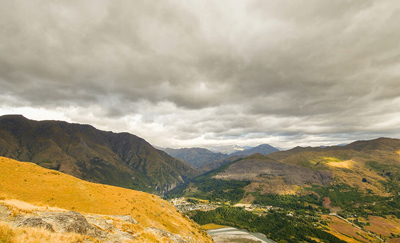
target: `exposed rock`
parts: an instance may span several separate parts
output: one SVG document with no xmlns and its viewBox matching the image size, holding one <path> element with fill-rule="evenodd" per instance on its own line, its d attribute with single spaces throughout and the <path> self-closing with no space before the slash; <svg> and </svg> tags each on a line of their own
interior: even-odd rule
<svg viewBox="0 0 400 243">
<path fill-rule="evenodd" d="M 11 212 L 8 207 L 4 206 L 5 205 L 0 204 L 0 220 L 3 220 L 8 218 L 11 214 Z"/>
<path fill-rule="evenodd" d="M 94 237 L 100 237 L 104 235 L 104 232 L 103 232 L 92 225 L 88 223 L 88 222 L 84 216 L 77 212 L 70 211 L 70 212 L 51 213 L 47 213 L 43 219 L 47 222 L 52 224 L 55 231 L 60 232 L 71 232 L 89 236 Z"/>
<path fill-rule="evenodd" d="M 18 224 L 18 226 L 27 227 L 31 227 L 44 228 L 53 232 L 54 232 L 53 226 L 45 221 L 43 219 L 34 217 L 30 217 L 23 220 L 23 221 Z"/>
<path fill-rule="evenodd" d="M 95 215 L 93 216 L 87 216 L 86 218 L 89 223 L 95 226 L 104 231 L 108 231 L 112 230 L 113 226 L 113 221 L 111 220 L 107 220 L 103 218 L 100 216 Z"/>
<path fill-rule="evenodd" d="M 39 211 L 33 210 L 23 215 L 13 213 L 8 206 L 0 204 L 0 222 L 5 222 L 14 227 L 32 227 L 43 228 L 55 233 L 65 233 L 63 232 L 74 233 L 89 236 L 94 238 L 95 242 L 104 243 L 121 243 L 136 240 L 140 233 L 135 231 L 136 227 L 132 227 L 138 223 L 134 218 L 129 215 L 104 215 L 96 214 L 82 215 L 81 213 L 72 211 Z M 145 229 L 145 231 L 153 234 L 158 238 L 167 238 L 169 242 L 181 243 L 196 242 L 189 238 L 189 241 L 181 236 L 158 228 L 151 227 Z"/>
<path fill-rule="evenodd" d="M 174 234 L 165 230 L 160 229 L 153 227 L 148 227 L 147 230 L 155 234 L 159 237 L 164 237 L 169 238 L 172 242 L 179 243 L 187 243 L 189 242 L 179 235 L 175 234 Z"/>
<path fill-rule="evenodd" d="M 123 242 L 136 239 L 134 236 L 127 232 L 121 231 L 120 229 L 114 228 L 114 232 L 107 237 L 107 242 L 111 242 L 115 243 L 119 242 Z"/>
<path fill-rule="evenodd" d="M 129 241 L 130 240 L 137 239 L 131 234 L 135 233 L 129 230 L 124 229 L 125 231 L 120 230 L 119 227 L 121 227 L 125 224 L 137 224 L 138 222 L 129 215 L 89 215 L 85 217 L 89 223 L 95 226 L 104 231 L 108 232 L 107 237 L 107 242 L 112 242 L 112 243 Z"/>
<path fill-rule="evenodd" d="M 118 219 L 122 221 L 134 224 L 135 224 L 139 223 L 133 218 L 129 215 L 112 215 L 114 216 L 110 216 L 110 217 Z"/>
</svg>

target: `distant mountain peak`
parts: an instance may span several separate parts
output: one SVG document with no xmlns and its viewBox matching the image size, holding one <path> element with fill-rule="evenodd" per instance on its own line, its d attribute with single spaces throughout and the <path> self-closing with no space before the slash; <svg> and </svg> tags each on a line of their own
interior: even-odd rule
<svg viewBox="0 0 400 243">
<path fill-rule="evenodd" d="M 258 153 L 262 155 L 266 155 L 271 153 L 279 151 L 280 150 L 268 144 L 260 144 L 258 146 L 240 151 L 230 154 L 231 156 L 236 155 L 250 155 Z"/>
</svg>

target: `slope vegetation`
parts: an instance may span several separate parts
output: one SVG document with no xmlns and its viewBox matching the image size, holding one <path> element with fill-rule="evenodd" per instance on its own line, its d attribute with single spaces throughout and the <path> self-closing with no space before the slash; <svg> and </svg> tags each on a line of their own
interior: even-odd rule
<svg viewBox="0 0 400 243">
<path fill-rule="evenodd" d="M 396 152 L 400 150 L 400 139 L 379 138 L 368 141 L 359 141 L 343 146 L 336 146 L 324 148 L 297 148 L 287 151 L 270 154 L 269 157 L 284 163 L 301 166 L 315 170 L 329 171 L 333 173 L 336 184 L 343 183 L 359 189 L 365 192 L 369 191 L 381 196 L 396 195 L 400 191 L 394 186 L 399 184 L 400 172 L 400 155 Z"/>
<path fill-rule="evenodd" d="M 32 163 L 20 162 L 11 159 L 0 157 L 0 194 L 3 204 L 11 199 L 17 200 L 38 206 L 60 208 L 71 211 L 77 211 L 87 216 L 92 214 L 99 215 L 129 215 L 139 223 L 129 230 L 134 231 L 135 237 L 139 242 L 148 242 L 157 241 L 157 236 L 159 232 L 164 232 L 163 235 L 174 234 L 178 235 L 187 241 L 194 240 L 198 242 L 211 242 L 209 236 L 202 231 L 196 224 L 190 221 L 177 212 L 173 206 L 156 196 L 142 192 L 111 186 L 93 183 L 81 180 L 71 176 L 56 171 L 43 168 Z"/>
<path fill-rule="evenodd" d="M 318 242 L 338 242 L 338 239 L 327 241 L 323 240 L 334 236 L 347 242 L 380 242 L 380 238 L 390 242 L 399 242 L 400 236 L 398 224 L 400 216 L 400 139 L 380 138 L 368 141 L 359 141 L 343 146 L 336 146 L 323 148 L 299 147 L 286 151 L 281 151 L 267 155 L 255 154 L 248 157 L 227 163 L 216 169 L 195 178 L 188 183 L 171 191 L 167 196 L 172 197 L 185 196 L 232 204 L 249 205 L 237 212 L 235 208 L 228 208 L 226 214 L 222 215 L 219 208 L 205 213 L 196 211 L 191 217 L 200 224 L 212 223 L 245 228 L 250 227 L 258 227 L 262 217 L 273 218 L 273 225 L 281 224 L 288 229 L 277 236 L 278 229 L 261 229 L 257 231 L 271 236 L 275 241 L 298 242 L 314 240 Z M 240 223 L 239 220 L 242 216 L 232 219 L 233 215 L 241 215 L 246 209 L 258 215 L 253 221 L 247 220 Z M 304 227 L 301 231 L 290 231 L 289 229 L 298 229 Z"/>
<path fill-rule="evenodd" d="M 101 131 L 89 125 L 72 124 L 58 121 L 33 121 L 20 116 L 1 116 L 0 121 L 0 155 L 21 161 L 33 162 L 43 167 L 58 170 L 84 180 L 139 190 L 163 194 L 189 178 L 199 174 L 199 172 L 183 162 L 176 160 L 164 152 L 154 148 L 143 139 L 128 133 L 116 133 Z"/>
<path fill-rule="evenodd" d="M 215 161 L 207 163 L 203 165 L 198 168 L 197 169 L 204 173 L 208 172 L 209 171 L 214 170 L 226 164 L 242 158 L 247 157 L 243 155 L 234 155 L 236 156 L 231 156 L 227 158 L 220 160 Z"/>
<path fill-rule="evenodd" d="M 186 188 L 193 188 L 185 191 L 197 191 L 198 185 L 215 180 L 233 181 L 246 181 L 251 183 L 244 188 L 246 192 L 264 194 L 272 193 L 277 194 L 300 194 L 312 187 L 316 188 L 333 187 L 343 185 L 363 193 L 384 197 L 399 195 L 400 173 L 400 139 L 379 138 L 371 141 L 358 141 L 348 145 L 323 148 L 302 148 L 298 147 L 287 151 L 281 151 L 264 156 L 260 154 L 255 154 L 251 156 L 227 163 L 218 169 L 209 172 L 193 180 Z"/>
</svg>

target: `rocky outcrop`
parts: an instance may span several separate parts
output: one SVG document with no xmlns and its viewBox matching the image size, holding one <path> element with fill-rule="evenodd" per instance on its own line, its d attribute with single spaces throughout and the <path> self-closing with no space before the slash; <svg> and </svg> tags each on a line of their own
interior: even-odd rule
<svg viewBox="0 0 400 243">
<path fill-rule="evenodd" d="M 27 227 L 33 227 L 42 228 L 52 231 L 50 232 L 54 232 L 53 226 L 42 219 L 40 218 L 27 218 L 18 224 L 18 226 Z"/>
<path fill-rule="evenodd" d="M 41 218 L 36 218 L 36 220 L 42 220 L 52 226 L 56 232 L 68 232 L 86 235 L 97 238 L 104 237 L 105 233 L 92 225 L 88 223 L 85 217 L 81 214 L 77 212 L 70 211 L 68 212 L 52 213 L 48 212 L 41 214 Z"/>
<path fill-rule="evenodd" d="M 0 203 L 0 222 L 5 222 L 14 227 L 29 227 L 42 228 L 54 233 L 74 233 L 91 237 L 92 240 L 86 242 L 91 242 L 114 243 L 125 242 L 133 240 L 140 240 L 140 233 L 134 231 L 139 227 L 143 229 L 133 217 L 129 215 L 109 215 L 89 214 L 85 215 L 78 212 L 70 211 L 34 211 L 28 213 L 22 211 L 19 213 L 8 206 Z M 189 236 L 187 240 L 180 235 L 172 233 L 168 231 L 154 227 L 144 228 L 144 232 L 153 236 L 161 241 L 180 243 L 197 242 Z"/>
<path fill-rule="evenodd" d="M 180 235 L 174 234 L 164 230 L 152 227 L 148 227 L 150 228 L 147 228 L 148 232 L 151 232 L 160 238 L 166 238 L 175 243 L 188 243 L 188 241 L 187 241 L 182 237 Z"/>
<path fill-rule="evenodd" d="M 123 221 L 123 222 L 127 222 L 132 224 L 136 224 L 138 223 L 132 216 L 128 215 L 115 215 L 110 217 L 114 218 L 112 219 L 117 219 Z"/>
<path fill-rule="evenodd" d="M 134 218 L 129 215 L 84 215 L 78 212 L 70 211 L 35 211 L 28 213 L 17 214 L 4 205 L 0 204 L 0 221 L 5 222 L 14 227 L 30 227 L 41 228 L 58 233 L 74 233 L 89 236 L 101 242 L 112 242 L 114 243 L 123 242 L 136 239 L 136 233 L 132 230 L 134 225 L 139 224 Z M 165 231 L 167 235 L 171 235 L 171 239 L 177 239 L 179 240 L 174 242 L 187 242 L 185 241 L 180 241 L 181 237 Z M 155 227 L 153 231 L 158 231 Z"/>
</svg>

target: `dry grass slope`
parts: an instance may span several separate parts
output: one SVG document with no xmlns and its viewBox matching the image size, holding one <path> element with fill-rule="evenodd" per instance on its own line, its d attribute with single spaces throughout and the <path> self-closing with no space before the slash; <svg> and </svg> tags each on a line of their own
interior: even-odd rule
<svg viewBox="0 0 400 243">
<path fill-rule="evenodd" d="M 209 223 L 211 224 L 202 225 L 201 228 L 205 230 L 219 229 L 222 228 L 228 227 L 228 226 L 213 224 L 215 223 Z"/>
<path fill-rule="evenodd" d="M 177 212 L 174 207 L 157 196 L 137 191 L 130 190 L 122 188 L 87 182 L 65 174 L 52 170 L 42 168 L 32 163 L 20 162 L 0 156 L 0 199 L 15 199 L 33 204 L 38 206 L 51 207 L 56 207 L 85 213 L 111 215 L 130 215 L 138 221 L 141 229 L 148 227 L 154 227 L 178 234 L 186 238 L 191 237 L 198 242 L 212 242 L 211 238 L 202 231 L 198 225 L 187 219 Z M 147 239 L 146 233 L 143 232 L 142 240 L 152 242 L 155 240 L 153 235 L 147 235 L 152 239 Z"/>
<path fill-rule="evenodd" d="M 71 233 L 52 233 L 47 230 L 39 228 L 28 228 L 24 227 L 18 228 L 13 229 L 8 225 L 4 223 L 0 223 L 0 243 L 17 243 L 21 242 L 26 243 L 41 243 L 45 242 L 58 243 L 84 242 L 84 241 L 89 239 L 88 237 L 77 234 Z"/>
<path fill-rule="evenodd" d="M 356 228 L 348 223 L 333 216 L 325 215 L 321 217 L 328 223 L 328 227 L 326 229 L 328 232 L 343 240 L 347 242 L 381 242 L 381 241 L 362 230 Z M 370 223 L 370 226 L 365 226 L 364 229 L 373 232 L 377 235 L 382 237 L 386 237 L 387 242 L 400 242 L 400 238 L 392 238 L 388 239 L 392 233 L 397 235 L 400 234 L 400 220 L 392 216 L 381 217 L 375 216 L 368 216 L 370 218 L 362 220 Z"/>
<path fill-rule="evenodd" d="M 382 196 L 389 196 L 382 184 L 388 181 L 388 177 L 382 175 L 382 171 L 372 170 L 368 163 L 374 160 L 380 166 L 389 168 L 392 166 L 400 166 L 400 159 L 399 155 L 393 151 L 388 151 L 372 150 L 359 152 L 352 150 L 327 150 L 325 151 L 311 151 L 301 152 L 290 156 L 280 161 L 289 164 L 295 164 L 318 170 L 323 170 L 332 172 L 336 183 L 343 183 L 358 188 L 363 191 L 371 190 L 374 194 Z M 362 182 L 363 177 L 367 179 L 368 183 Z"/>
</svg>

